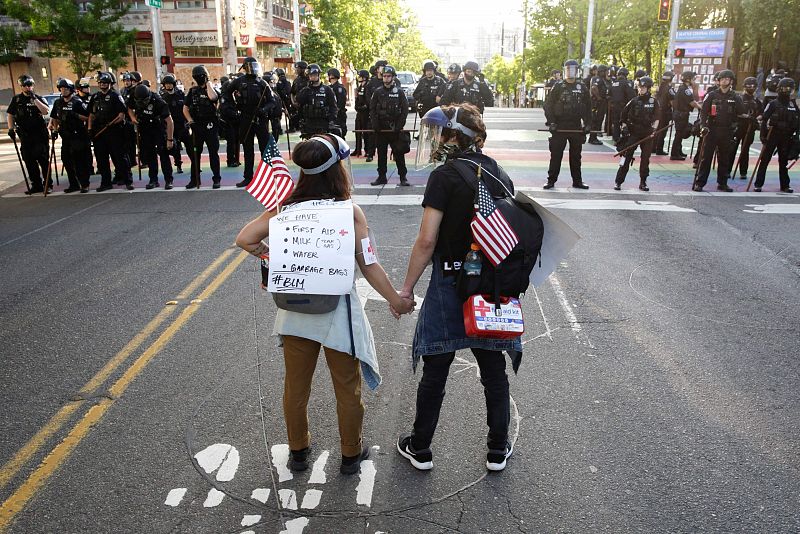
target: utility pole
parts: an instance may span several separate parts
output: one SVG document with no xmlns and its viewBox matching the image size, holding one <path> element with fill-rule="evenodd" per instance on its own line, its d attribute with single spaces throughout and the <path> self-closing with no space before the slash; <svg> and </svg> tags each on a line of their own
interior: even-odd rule
<svg viewBox="0 0 800 534">
<path fill-rule="evenodd" d="M 292 7 L 293 5 L 293 16 L 294 38 L 294 58 L 295 62 L 296 62 L 302 59 L 301 48 L 300 18 L 299 5 L 299 0 L 293 0 Z"/>
<path fill-rule="evenodd" d="M 524 0 L 523 5 L 523 17 L 524 19 L 522 45 L 522 59 L 521 63 L 522 73 L 522 79 L 519 90 L 517 102 L 520 107 L 525 107 L 525 99 L 527 91 L 526 78 L 526 65 L 525 61 L 526 55 L 527 33 L 528 23 L 528 0 Z"/>
<path fill-rule="evenodd" d="M 669 41 L 666 60 L 665 70 L 672 70 L 674 56 L 675 42 L 679 21 L 681 0 L 673 0 L 672 5 L 672 15 L 670 27 Z"/>
<path fill-rule="evenodd" d="M 224 12 L 225 22 L 225 46 L 223 50 L 223 59 L 227 72 L 235 72 L 238 64 L 238 59 L 233 27 L 234 16 L 232 6 L 232 0 L 224 0 L 225 14 Z"/>
<path fill-rule="evenodd" d="M 504 57 L 505 51 L 505 39 L 504 24 L 504 20 L 501 24 L 501 56 Z"/>
<path fill-rule="evenodd" d="M 591 62 L 591 53 L 593 33 L 593 29 L 595 10 L 595 0 L 589 0 L 589 8 L 587 24 L 586 40 L 583 63 L 583 67 L 588 67 Z"/>
<path fill-rule="evenodd" d="M 162 34 L 160 26 L 159 8 L 162 2 L 158 2 L 158 7 L 154 7 L 155 2 L 152 2 L 150 7 L 151 23 L 151 29 L 153 45 L 153 52 L 155 72 L 155 88 L 160 81 L 162 72 L 162 67 L 160 61 L 162 55 L 163 55 L 161 43 L 162 39 Z"/>
</svg>

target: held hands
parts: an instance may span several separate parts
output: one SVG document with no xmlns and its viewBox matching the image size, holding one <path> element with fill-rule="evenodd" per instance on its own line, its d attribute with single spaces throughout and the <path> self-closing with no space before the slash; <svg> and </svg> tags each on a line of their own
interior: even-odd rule
<svg viewBox="0 0 800 534">
<path fill-rule="evenodd" d="M 406 290 L 402 290 L 398 292 L 398 298 L 390 302 L 390 311 L 397 320 L 401 315 L 410 313 L 414 310 L 416 303 L 413 298 L 413 293 Z"/>
</svg>

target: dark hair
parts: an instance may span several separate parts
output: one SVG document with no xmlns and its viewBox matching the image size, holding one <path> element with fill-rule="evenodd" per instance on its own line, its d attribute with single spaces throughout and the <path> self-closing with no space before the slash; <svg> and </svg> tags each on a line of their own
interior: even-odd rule
<svg viewBox="0 0 800 534">
<path fill-rule="evenodd" d="M 294 190 L 284 204 L 288 204 L 310 200 L 334 198 L 338 200 L 346 200 L 351 198 L 350 189 L 350 179 L 341 162 L 336 163 L 321 173 L 315 174 L 307 174 L 302 168 L 314 168 L 326 162 L 331 156 L 330 149 L 322 143 L 310 140 L 299 142 L 292 152 L 292 161 L 301 167 L 300 174 Z M 330 135 L 320 135 L 334 146 L 338 146 L 337 140 Z"/>
<path fill-rule="evenodd" d="M 459 130 L 445 128 L 443 131 L 444 138 L 448 140 L 454 137 L 461 149 L 466 149 L 473 143 L 477 149 L 481 149 L 485 143 L 486 137 L 486 128 L 480 112 L 477 107 L 469 103 L 464 103 L 457 105 L 443 106 L 442 109 L 446 116 L 451 119 L 455 116 L 456 110 L 459 110 L 458 118 L 458 122 L 464 126 L 474 131 L 477 135 L 473 138 L 471 138 Z"/>
</svg>

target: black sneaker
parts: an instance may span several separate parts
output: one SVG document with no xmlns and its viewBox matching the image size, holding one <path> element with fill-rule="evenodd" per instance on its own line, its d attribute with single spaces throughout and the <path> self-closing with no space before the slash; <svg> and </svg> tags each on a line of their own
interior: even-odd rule
<svg viewBox="0 0 800 534">
<path fill-rule="evenodd" d="M 173 189 L 173 185 L 171 180 L 167 182 L 165 182 L 165 190 L 169 190 Z"/>
<path fill-rule="evenodd" d="M 134 190 L 135 188 L 133 184 L 131 183 L 127 183 L 126 186 L 125 186 L 128 191 Z"/>
<path fill-rule="evenodd" d="M 410 462 L 412 466 L 419 470 L 429 470 L 433 468 L 432 457 L 432 453 L 430 449 L 416 450 L 412 447 L 410 434 L 398 437 L 397 446 L 398 452 Z"/>
<path fill-rule="evenodd" d="M 621 189 L 621 184 L 615 183 L 614 187 L 612 188 L 616 191 L 620 191 Z"/>
<path fill-rule="evenodd" d="M 150 190 L 158 187 L 160 183 L 156 182 L 150 182 L 146 185 L 145 189 Z"/>
<path fill-rule="evenodd" d="M 646 183 L 645 182 L 641 182 L 639 186 L 639 189 L 646 192 L 650 190 Z"/>
<path fill-rule="evenodd" d="M 792 193 L 794 192 L 792 188 L 788 187 L 783 187 L 785 188 L 781 188 L 781 192 L 788 193 Z"/>
<path fill-rule="evenodd" d="M 400 180 L 400 186 L 409 186 L 411 185 L 405 177 L 401 177 Z"/>
<path fill-rule="evenodd" d="M 383 185 L 387 184 L 387 179 L 384 177 L 380 177 L 375 180 L 376 181 L 370 182 L 370 185 L 375 186 Z"/>
<path fill-rule="evenodd" d="M 236 183 L 236 187 L 240 188 L 245 187 L 247 187 L 252 179 L 253 178 L 243 178 L 243 180 L 239 182 Z"/>
<path fill-rule="evenodd" d="M 189 182 L 185 187 L 185 189 L 192 189 L 199 188 L 199 184 L 197 184 L 194 182 Z"/>
<path fill-rule="evenodd" d="M 754 192 L 762 192 L 762 188 L 760 187 L 754 187 Z"/>
<path fill-rule="evenodd" d="M 726 192 L 731 192 L 735 191 L 726 184 L 718 184 L 717 186 L 717 190 L 719 191 Z"/>
<path fill-rule="evenodd" d="M 114 188 L 110 185 L 102 185 L 97 188 L 96 189 L 97 192 L 102 192 L 104 191 L 113 189 Z"/>
<path fill-rule="evenodd" d="M 580 189 L 588 190 L 589 188 L 589 186 L 582 182 L 574 182 L 572 186 L 573 188 Z"/>
<path fill-rule="evenodd" d="M 487 454 L 486 466 L 489 471 L 501 471 L 506 467 L 507 459 L 511 457 L 513 453 L 513 443 L 508 442 L 504 450 L 494 450 L 490 449 Z"/>
<path fill-rule="evenodd" d="M 548 181 L 543 187 L 544 190 L 548 190 L 554 188 L 555 182 L 551 181 L 548 180 Z"/>
<path fill-rule="evenodd" d="M 372 162 L 373 160 L 373 156 L 368 156 L 365 158 L 365 162 Z"/>
<path fill-rule="evenodd" d="M 349 475 L 358 473 L 360 469 L 360 463 L 364 460 L 368 459 L 370 455 L 370 448 L 366 445 L 358 456 L 342 456 L 342 459 L 340 467 L 340 473 L 342 474 Z"/>
<path fill-rule="evenodd" d="M 297 451 L 290 451 L 289 469 L 294 472 L 301 472 L 307 470 L 308 466 L 308 457 L 310 450 L 310 446 L 305 448 Z"/>
<path fill-rule="evenodd" d="M 66 194 L 68 194 L 79 191 L 80 189 L 80 187 L 76 187 L 70 187 L 66 188 L 63 192 Z"/>
<path fill-rule="evenodd" d="M 221 179 L 222 178 L 213 180 L 212 187 L 212 189 L 219 189 L 221 186 Z"/>
</svg>

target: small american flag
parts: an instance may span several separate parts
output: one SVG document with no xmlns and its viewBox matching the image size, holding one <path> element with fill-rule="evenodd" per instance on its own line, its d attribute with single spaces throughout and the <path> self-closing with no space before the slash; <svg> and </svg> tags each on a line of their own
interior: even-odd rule
<svg viewBox="0 0 800 534">
<path fill-rule="evenodd" d="M 497 208 L 493 199 L 483 181 L 479 179 L 475 209 L 475 213 L 470 225 L 475 242 L 480 245 L 484 253 L 495 267 L 507 257 L 519 241 L 518 237 L 503 215 Z"/>
<path fill-rule="evenodd" d="M 267 211 L 275 210 L 279 204 L 283 203 L 293 190 L 294 186 L 290 173 L 273 138 L 269 136 L 269 141 L 253 178 L 247 188 L 248 192 L 255 198 L 264 205 Z"/>
</svg>

